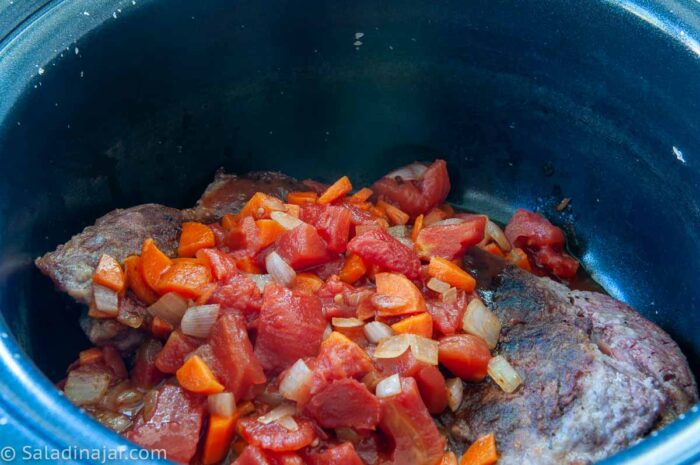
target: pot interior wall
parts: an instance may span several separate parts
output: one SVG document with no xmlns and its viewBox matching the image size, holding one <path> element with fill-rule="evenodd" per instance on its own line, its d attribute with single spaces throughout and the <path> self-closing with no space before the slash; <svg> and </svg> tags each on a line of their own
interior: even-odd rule
<svg viewBox="0 0 700 465">
<path fill-rule="evenodd" d="M 56 292 L 31 264 L 32 258 L 51 249 L 111 209 L 150 201 L 181 207 L 192 205 L 219 165 L 232 172 L 273 169 L 329 181 L 345 173 L 358 183 L 367 183 L 391 167 L 416 159 L 447 158 L 454 182 L 451 201 L 505 221 L 515 207 L 537 208 L 573 234 L 572 249 L 612 295 L 623 299 L 670 332 L 683 347 L 697 373 L 700 349 L 697 333 L 700 311 L 695 277 L 700 276 L 698 154 L 700 150 L 700 93 L 695 81 L 700 65 L 695 55 L 629 14 L 604 3 L 517 1 L 352 1 L 299 3 L 286 1 L 174 1 L 145 3 L 123 12 L 69 46 L 27 81 L 26 90 L 0 125 L 0 285 L 0 308 L 19 339 L 41 369 L 56 381 L 67 365 L 88 344 L 77 326 L 78 308 Z M 558 214 L 552 207 L 566 196 L 572 199 L 570 209 Z"/>
</svg>

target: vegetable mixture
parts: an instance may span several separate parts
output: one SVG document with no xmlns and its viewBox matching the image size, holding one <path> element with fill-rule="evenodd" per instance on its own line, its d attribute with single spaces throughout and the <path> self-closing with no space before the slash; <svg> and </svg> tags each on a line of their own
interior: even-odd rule
<svg viewBox="0 0 700 465">
<path fill-rule="evenodd" d="M 332 464 L 353 465 L 488 465 L 498 462 L 497 439 L 492 433 L 477 439 L 460 458 L 448 449 L 445 436 L 432 417 L 448 409 L 455 411 L 462 401 L 464 383 L 495 382 L 505 393 L 515 392 L 528 376 L 497 352 L 502 323 L 478 296 L 475 278 L 462 266 L 461 258 L 470 247 L 479 247 L 523 269 L 565 281 L 575 277 L 579 263 L 565 252 L 565 234 L 539 214 L 518 209 L 504 230 L 484 215 L 457 212 L 446 202 L 450 183 L 445 161 L 438 160 L 430 164 L 415 163 L 392 172 L 370 187 L 355 188 L 346 176 L 329 185 L 311 184 L 316 190 L 292 192 L 284 199 L 257 192 L 239 212 L 227 213 L 217 224 L 183 223 L 176 257 L 165 255 L 153 239 L 144 241 L 140 256 L 130 256 L 122 262 L 103 254 L 93 275 L 91 318 L 117 319 L 126 293 L 149 306 L 146 323 L 151 335 L 129 358 L 110 345 L 83 350 L 60 385 L 68 398 L 114 430 L 146 448 L 165 449 L 169 459 L 184 463 L 252 465 Z"/>
</svg>

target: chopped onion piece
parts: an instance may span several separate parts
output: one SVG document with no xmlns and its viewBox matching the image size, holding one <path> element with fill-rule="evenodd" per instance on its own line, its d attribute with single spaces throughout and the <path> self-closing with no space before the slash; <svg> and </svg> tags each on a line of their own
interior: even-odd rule
<svg viewBox="0 0 700 465">
<path fill-rule="evenodd" d="M 271 277 L 277 282 L 285 286 L 291 286 L 294 282 L 296 278 L 296 273 L 294 269 L 286 263 L 276 251 L 274 251 L 267 255 L 265 260 L 266 268 Z"/>
<path fill-rule="evenodd" d="M 298 402 L 305 398 L 310 387 L 313 373 L 301 358 L 291 366 L 282 379 L 279 386 L 279 391 L 282 395 L 286 399 Z"/>
<path fill-rule="evenodd" d="M 286 230 L 291 230 L 295 228 L 303 223 L 300 219 L 288 214 L 281 211 L 273 211 L 270 218 L 279 224 Z"/>
<path fill-rule="evenodd" d="M 172 325 L 177 326 L 180 322 L 188 306 L 188 303 L 185 299 L 174 292 L 168 292 L 159 299 L 155 303 L 148 307 L 148 311 L 151 315 L 160 317 Z"/>
<path fill-rule="evenodd" d="M 286 206 L 283 201 L 275 197 L 270 195 L 266 195 L 263 200 L 263 206 L 273 212 L 278 211 L 286 211 Z"/>
<path fill-rule="evenodd" d="M 456 288 L 452 287 L 449 288 L 449 289 L 441 294 L 441 298 L 442 302 L 449 303 L 454 303 L 457 301 L 458 293 Z"/>
<path fill-rule="evenodd" d="M 360 327 L 364 325 L 363 321 L 357 318 L 348 318 L 332 317 L 332 324 L 334 327 L 345 328 L 355 328 Z"/>
<path fill-rule="evenodd" d="M 413 249 L 415 244 L 414 243 L 411 239 L 407 238 L 397 238 L 397 240 L 405 246 L 410 249 Z"/>
<path fill-rule="evenodd" d="M 272 277 L 268 274 L 246 274 L 256 285 L 261 292 L 264 291 L 265 287 L 268 283 L 272 281 Z"/>
<path fill-rule="evenodd" d="M 389 326 L 381 322 L 376 321 L 372 321 L 364 326 L 364 331 L 365 335 L 370 342 L 374 344 L 377 344 L 383 340 L 394 335 L 394 330 Z"/>
<path fill-rule="evenodd" d="M 67 398 L 76 405 L 80 406 L 95 403 L 105 395 L 112 377 L 108 373 L 92 372 L 84 372 L 76 370 L 69 373 L 64 388 L 64 392 Z"/>
<path fill-rule="evenodd" d="M 211 415 L 216 415 L 226 417 L 230 417 L 234 414 L 236 406 L 233 393 L 229 392 L 222 392 L 220 393 L 208 395 L 208 408 Z"/>
<path fill-rule="evenodd" d="M 442 226 L 453 225 L 457 224 L 464 223 L 466 220 L 462 218 L 446 218 L 448 219 L 441 220 L 434 223 L 429 226 Z"/>
<path fill-rule="evenodd" d="M 484 340 L 490 349 L 494 349 L 498 342 L 501 329 L 501 323 L 497 316 L 487 308 L 483 302 L 478 297 L 469 302 L 462 320 L 462 327 L 465 332 L 479 337 Z"/>
<path fill-rule="evenodd" d="M 119 300 L 117 292 L 104 286 L 96 284 L 93 284 L 93 293 L 96 310 L 113 315 L 117 315 L 119 312 Z"/>
<path fill-rule="evenodd" d="M 209 333 L 219 314 L 220 308 L 219 304 L 212 304 L 208 305 L 202 305 L 189 308 L 185 313 L 181 321 L 181 329 L 184 334 L 196 337 L 203 338 L 208 337 Z"/>
<path fill-rule="evenodd" d="M 395 374 L 381 380 L 376 387 L 376 397 L 380 398 L 384 398 L 396 395 L 401 393 L 401 380 L 399 374 Z"/>
<path fill-rule="evenodd" d="M 322 340 L 326 340 L 330 336 L 333 331 L 333 330 L 330 324 L 329 323 L 326 327 L 322 336 Z"/>
<path fill-rule="evenodd" d="M 101 424 L 115 432 L 122 433 L 132 425 L 131 420 L 125 415 L 107 410 L 101 410 L 95 414 L 95 417 Z"/>
<path fill-rule="evenodd" d="M 408 334 L 399 334 L 401 335 L 392 336 L 384 339 L 379 342 L 374 353 L 374 358 L 396 358 L 403 354 L 410 346 L 410 339 Z"/>
<path fill-rule="evenodd" d="M 496 224 L 490 220 L 488 220 L 486 226 L 486 235 L 495 241 L 499 248 L 505 252 L 511 251 L 511 245 L 509 241 L 505 235 L 502 229 Z"/>
<path fill-rule="evenodd" d="M 396 226 L 389 227 L 387 230 L 392 236 L 398 239 L 404 239 L 408 237 L 408 229 L 406 225 L 394 225 Z"/>
<path fill-rule="evenodd" d="M 523 381 L 517 372 L 504 357 L 499 355 L 490 359 L 488 366 L 488 375 L 507 393 L 513 393 Z"/>
<path fill-rule="evenodd" d="M 459 378 L 452 378 L 445 381 L 446 382 L 448 405 L 451 411 L 456 411 L 462 403 L 463 397 L 464 388 L 462 380 Z"/>
<path fill-rule="evenodd" d="M 449 284 L 437 278 L 432 277 L 428 282 L 426 286 L 430 289 L 441 294 L 447 292 L 451 287 Z"/>
<path fill-rule="evenodd" d="M 375 294 L 371 299 L 372 304 L 377 308 L 382 309 L 393 309 L 402 307 L 407 305 L 408 301 L 402 297 L 396 296 L 389 296 L 385 295 Z"/>
<path fill-rule="evenodd" d="M 408 334 L 409 342 L 413 356 L 419 361 L 432 365 L 438 365 L 438 356 L 439 342 L 425 337 L 412 334 Z"/>
<path fill-rule="evenodd" d="M 415 162 L 410 164 L 393 171 L 384 176 L 384 177 L 393 179 L 399 177 L 404 180 L 417 180 L 421 178 L 428 168 L 426 165 L 422 163 Z"/>
<path fill-rule="evenodd" d="M 345 294 L 345 300 L 347 305 L 355 307 L 358 306 L 363 299 L 373 294 L 373 291 L 367 289 L 358 290 L 356 291 L 343 293 Z"/>
<path fill-rule="evenodd" d="M 288 416 L 293 416 L 296 412 L 296 407 L 292 404 L 286 403 L 278 406 L 268 412 L 264 415 L 258 417 L 257 422 L 264 424 L 268 424 L 277 421 L 282 418 Z"/>
<path fill-rule="evenodd" d="M 282 426 L 286 429 L 293 432 L 298 431 L 299 427 L 297 423 L 292 416 L 285 416 L 276 421 L 278 422 L 277 423 Z"/>
</svg>

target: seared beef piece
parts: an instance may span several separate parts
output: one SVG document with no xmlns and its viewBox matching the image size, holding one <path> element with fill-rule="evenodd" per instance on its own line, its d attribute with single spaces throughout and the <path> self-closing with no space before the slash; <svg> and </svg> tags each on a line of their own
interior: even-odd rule
<svg viewBox="0 0 700 465">
<path fill-rule="evenodd" d="M 121 262 L 129 255 L 139 254 L 144 240 L 152 237 L 160 249 L 171 257 L 176 254 L 181 225 L 185 221 L 217 222 L 224 213 L 234 213 L 242 207 L 250 196 L 259 191 L 285 198 L 289 190 L 307 190 L 302 183 L 279 173 L 271 172 L 252 173 L 245 176 L 228 175 L 219 170 L 214 180 L 208 187 L 194 208 L 183 211 L 156 204 L 146 204 L 124 209 L 117 209 L 98 219 L 94 225 L 88 227 L 55 250 L 37 259 L 35 263 L 40 270 L 52 279 L 57 288 L 83 303 L 88 304 L 92 301 L 92 276 L 96 265 L 102 254 L 109 254 Z M 135 347 L 143 339 L 137 330 L 129 327 L 126 317 L 132 321 L 139 315 L 145 315 L 145 308 L 132 297 L 127 296 L 127 302 L 122 304 L 117 320 L 108 319 L 100 320 L 83 316 L 81 326 L 91 341 L 97 345 L 113 344 L 125 352 Z M 121 325 L 120 321 L 126 322 L 127 326 Z"/>
<path fill-rule="evenodd" d="M 468 253 L 466 264 L 478 275 L 483 297 L 499 317 L 503 326 L 498 352 L 504 355 L 522 376 L 523 383 L 514 394 L 506 394 L 490 380 L 479 384 L 465 384 L 464 402 L 456 414 L 446 413 L 441 417 L 455 449 L 462 450 L 478 437 L 491 432 L 495 432 L 500 455 L 499 465 L 575 465 L 589 464 L 608 456 L 628 446 L 685 411 L 698 399 L 697 387 L 684 357 L 675 343 L 665 332 L 624 304 L 601 293 L 574 291 L 547 278 L 541 278 L 514 267 L 504 267 L 502 261 L 480 251 Z"/>
<path fill-rule="evenodd" d="M 193 209 L 184 211 L 198 221 L 207 223 L 218 221 L 225 213 L 234 213 L 240 210 L 255 192 L 263 192 L 285 200 L 289 192 L 309 190 L 304 184 L 291 177 L 278 172 L 252 172 L 242 176 L 226 174 L 220 169 L 216 174 L 213 182 L 209 184 L 204 193 Z"/>
</svg>

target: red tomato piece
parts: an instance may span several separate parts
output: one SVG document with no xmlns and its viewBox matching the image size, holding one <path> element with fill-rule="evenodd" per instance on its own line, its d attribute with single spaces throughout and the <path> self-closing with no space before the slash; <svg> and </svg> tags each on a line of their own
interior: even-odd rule
<svg viewBox="0 0 700 465">
<path fill-rule="evenodd" d="M 308 465 L 364 465 L 364 463 L 351 443 L 344 443 L 342 444 L 330 447 L 322 451 L 307 452 L 304 456 Z"/>
<path fill-rule="evenodd" d="M 184 362 L 186 356 L 197 348 L 201 343 L 201 341 L 183 334 L 180 330 L 172 331 L 163 348 L 156 357 L 155 361 L 155 365 L 161 372 L 173 374 L 181 367 Z"/>
<path fill-rule="evenodd" d="M 209 337 L 209 341 L 213 354 L 222 370 L 218 377 L 223 383 L 227 390 L 233 392 L 235 400 L 244 399 L 252 386 L 267 382 L 260 364 L 254 355 L 252 345 L 250 341 L 242 318 L 234 313 L 222 314 L 213 326 Z"/>
<path fill-rule="evenodd" d="M 318 354 L 323 334 L 327 324 L 322 312 L 321 302 L 317 296 L 295 291 L 273 284 L 268 284 L 265 288 L 262 305 L 255 348 L 255 355 L 265 369 L 271 373 L 277 374 L 301 358 L 314 356 Z"/>
<path fill-rule="evenodd" d="M 540 247 L 545 246 L 560 247 L 564 246 L 565 238 L 561 229 L 553 225 L 545 218 L 541 215 L 524 209 L 518 209 L 511 218 L 504 231 L 507 238 L 515 247 Z"/>
<path fill-rule="evenodd" d="M 306 405 L 304 410 L 306 414 L 317 422 L 322 428 L 335 428 L 348 427 L 358 429 L 374 429 L 380 420 L 380 405 L 376 397 L 369 391 L 365 385 L 353 379 L 344 379 L 334 381 L 327 385 L 312 397 Z"/>
<path fill-rule="evenodd" d="M 248 323 L 258 316 L 262 303 L 262 295 L 256 284 L 247 276 L 241 273 L 237 273 L 218 285 L 206 303 L 215 303 L 220 304 L 222 308 L 233 308 L 241 310 Z"/>
<path fill-rule="evenodd" d="M 241 437 L 249 443 L 267 450 L 281 452 L 298 450 L 311 444 L 316 438 L 315 430 L 312 422 L 304 418 L 294 417 L 298 427 L 298 431 L 290 431 L 283 426 L 275 422 L 265 424 L 261 423 L 255 418 L 248 417 L 238 421 L 238 430 Z"/>
<path fill-rule="evenodd" d="M 466 310 L 467 305 L 471 299 L 471 294 L 467 294 L 462 291 L 458 291 L 457 297 L 456 301 L 451 303 L 438 300 L 426 300 L 426 308 L 432 317 L 434 330 L 446 336 L 455 334 L 460 331 L 462 324 L 462 319 Z"/>
<path fill-rule="evenodd" d="M 353 225 L 357 225 L 365 223 L 372 223 L 375 221 L 375 217 L 368 211 L 361 208 L 359 206 L 347 203 L 344 203 L 340 205 L 343 209 L 344 208 L 350 212 L 351 218 L 351 222 Z"/>
<path fill-rule="evenodd" d="M 403 378 L 402 383 L 402 393 L 379 400 L 382 406 L 382 419 L 379 426 L 383 432 L 393 439 L 394 449 L 387 464 L 398 465 L 435 465 L 441 458 L 444 452 L 445 439 L 439 432 L 431 416 L 422 400 L 414 378 Z"/>
<path fill-rule="evenodd" d="M 383 378 L 394 374 L 398 374 L 402 377 L 415 377 L 417 374 L 423 367 L 428 366 L 425 362 L 418 361 L 413 355 L 410 349 L 407 349 L 404 353 L 397 357 L 393 358 L 378 358 L 374 360 L 379 371 L 381 371 Z"/>
<path fill-rule="evenodd" d="M 276 452 L 268 451 L 267 454 L 272 460 L 275 465 L 307 465 L 304 461 L 301 456 L 294 452 Z"/>
<path fill-rule="evenodd" d="M 417 279 L 420 275 L 420 261 L 417 255 L 409 248 L 400 242 L 385 230 L 381 229 L 375 229 L 354 237 L 347 246 L 347 250 L 361 257 L 366 265 L 377 265 L 386 270 L 401 273 L 410 279 Z"/>
<path fill-rule="evenodd" d="M 276 465 L 268 458 L 266 453 L 260 448 L 256 446 L 252 445 L 248 445 L 243 451 L 239 457 L 231 465 Z"/>
<path fill-rule="evenodd" d="M 197 250 L 196 257 L 208 265 L 211 271 L 213 278 L 217 281 L 223 281 L 228 279 L 237 273 L 237 269 L 234 257 L 217 249 L 210 248 Z"/>
<path fill-rule="evenodd" d="M 253 217 L 251 216 L 246 216 L 241 219 L 239 223 L 228 232 L 227 240 L 227 244 L 230 249 L 237 251 L 236 256 L 250 256 L 255 254 L 261 247 L 261 242 L 260 233 Z"/>
<path fill-rule="evenodd" d="M 480 338 L 476 336 L 468 334 L 458 334 L 460 335 L 447 336 L 439 341 L 439 362 L 454 374 L 466 381 L 475 382 L 481 381 L 486 377 L 487 373 L 488 364 L 491 358 L 491 353 L 485 342 Z"/>
<path fill-rule="evenodd" d="M 128 374 L 127 370 L 121 355 L 115 347 L 111 345 L 102 346 L 103 359 L 105 364 L 112 372 L 115 379 L 122 379 L 127 378 Z"/>
<path fill-rule="evenodd" d="M 196 452 L 202 426 L 204 413 L 204 405 L 201 401 L 202 397 L 193 395 L 176 385 L 165 384 L 158 389 L 155 404 L 147 420 L 142 414 L 138 416 L 132 429 L 125 435 L 127 439 L 149 449 L 157 449 L 166 451 L 168 459 L 178 462 L 189 463 Z"/>
<path fill-rule="evenodd" d="M 166 375 L 158 369 L 155 364 L 156 357 L 161 350 L 163 346 L 161 342 L 153 339 L 150 339 L 140 346 L 136 354 L 134 364 L 131 371 L 131 380 L 136 386 L 148 389 L 158 384 Z"/>
<path fill-rule="evenodd" d="M 318 266 L 308 269 L 307 271 L 315 274 L 324 281 L 329 279 L 332 275 L 339 275 L 344 263 L 344 259 L 342 256 L 328 262 Z"/>
<path fill-rule="evenodd" d="M 415 376 L 415 379 L 422 398 L 428 410 L 432 414 L 438 414 L 445 410 L 447 406 L 447 395 L 445 378 L 436 366 L 428 365 L 421 368 Z"/>
<path fill-rule="evenodd" d="M 533 253 L 536 264 L 552 272 L 555 276 L 566 279 L 573 278 L 576 274 L 580 263 L 575 259 L 563 252 L 554 250 L 552 247 L 544 246 Z"/>
<path fill-rule="evenodd" d="M 351 212 L 346 208 L 339 206 L 328 205 L 306 204 L 301 207 L 301 220 L 314 226 L 317 230 L 319 234 L 325 241 L 329 250 L 334 253 L 342 253 L 346 248 L 349 236 L 352 219 Z"/>
<path fill-rule="evenodd" d="M 384 177 L 374 183 L 372 187 L 378 198 L 398 206 L 401 210 L 409 214 L 413 218 L 428 211 L 444 202 L 450 190 L 450 182 L 446 162 L 442 160 L 436 160 L 423 174 L 419 180 L 407 180 Z"/>
<path fill-rule="evenodd" d="M 435 225 L 422 228 L 417 237 L 416 242 L 416 247 L 421 257 L 428 258 L 432 256 L 438 256 L 450 260 L 461 257 L 466 251 L 470 247 L 477 244 L 483 240 L 486 223 L 486 217 L 479 215 L 475 215 L 461 223 L 444 225 Z"/>
<path fill-rule="evenodd" d="M 327 248 L 326 244 L 314 227 L 308 224 L 304 223 L 289 231 L 279 238 L 277 245 L 277 252 L 293 269 L 303 269 L 322 264 L 329 261 L 333 258 Z"/>
</svg>

